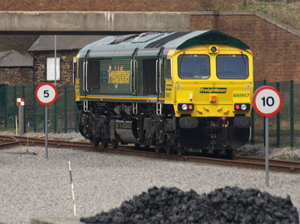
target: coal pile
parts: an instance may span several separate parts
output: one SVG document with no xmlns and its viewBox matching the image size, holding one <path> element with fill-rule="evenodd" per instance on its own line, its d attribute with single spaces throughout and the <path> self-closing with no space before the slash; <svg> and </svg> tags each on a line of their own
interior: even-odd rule
<svg viewBox="0 0 300 224">
<path fill-rule="evenodd" d="M 207 194 L 199 194 L 193 190 L 185 192 L 177 188 L 154 187 L 149 189 L 147 193 L 145 192 L 138 196 L 134 196 L 131 200 L 122 202 L 121 206 L 113 209 L 108 212 L 103 212 L 94 216 L 80 219 L 81 222 L 90 223 L 147 223 L 151 224 L 156 223 L 162 224 L 171 223 L 200 223 L 204 224 L 239 223 L 274 223 L 278 224 L 285 223 L 293 223 L 298 224 L 298 215 L 297 208 L 293 206 L 289 196 L 287 198 L 275 197 L 266 192 L 261 192 L 257 189 L 248 189 L 244 190 L 237 187 L 228 187 L 217 189 Z"/>
</svg>

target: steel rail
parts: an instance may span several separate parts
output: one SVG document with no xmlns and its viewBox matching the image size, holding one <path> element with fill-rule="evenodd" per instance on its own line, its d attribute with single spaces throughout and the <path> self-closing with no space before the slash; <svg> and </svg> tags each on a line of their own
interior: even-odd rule
<svg viewBox="0 0 300 224">
<path fill-rule="evenodd" d="M 58 148 L 68 148 L 79 149 L 89 151 L 99 151 L 109 153 L 123 154 L 130 155 L 163 159 L 167 159 L 200 163 L 204 163 L 218 165 L 259 169 L 265 169 L 265 158 L 253 157 L 248 157 L 236 156 L 232 159 L 225 159 L 215 158 L 196 156 L 182 155 L 161 153 L 155 153 L 154 151 L 136 150 L 138 147 L 125 145 L 127 146 L 120 145 L 116 150 L 110 146 L 104 149 L 100 147 L 94 147 L 92 143 L 86 142 L 79 142 L 60 140 L 48 140 L 48 146 Z M 45 146 L 45 141 L 44 139 L 28 137 L 24 136 L 0 136 L 0 149 L 11 147 L 22 144 L 22 145 L 26 145 L 27 143 L 32 146 Z M 295 161 L 279 160 L 269 159 L 269 169 L 276 171 L 290 172 L 299 173 L 300 163 Z"/>
</svg>

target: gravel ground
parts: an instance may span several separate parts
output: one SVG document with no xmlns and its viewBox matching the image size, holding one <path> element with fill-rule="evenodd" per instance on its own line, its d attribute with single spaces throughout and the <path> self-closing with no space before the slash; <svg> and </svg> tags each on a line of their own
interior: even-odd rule
<svg viewBox="0 0 300 224">
<path fill-rule="evenodd" d="M 299 175 L 286 173 L 270 172 L 270 187 L 265 187 L 265 171 L 261 170 L 245 169 L 205 164 L 196 164 L 178 161 L 171 161 L 121 155 L 116 155 L 99 152 L 85 152 L 78 150 L 55 148 L 49 148 L 49 158 L 45 160 L 45 147 L 29 147 L 29 153 L 26 155 L 27 146 L 13 148 L 0 151 L 0 203 L 0 223 L 29 223 L 31 217 L 73 217 L 73 205 L 68 162 L 71 161 L 76 202 L 77 216 L 81 217 L 92 216 L 102 211 L 106 211 L 119 206 L 125 200 L 131 199 L 134 195 L 138 195 L 154 186 L 176 187 L 186 191 L 192 189 L 201 194 L 210 192 L 216 189 L 225 187 L 256 188 L 262 191 L 266 191 L 275 196 L 285 197 L 289 194 L 294 205 L 299 209 L 300 188 Z M 270 158 L 293 159 L 299 159 L 299 150 L 285 149 L 270 149 Z M 258 156 L 263 156 L 262 146 L 246 146 L 242 149 L 238 150 L 238 154 Z M 75 133 L 50 135 L 48 139 L 64 139 L 74 141 L 85 141 L 80 135 Z M 44 133 L 30 133 L 29 136 L 38 136 Z"/>
</svg>

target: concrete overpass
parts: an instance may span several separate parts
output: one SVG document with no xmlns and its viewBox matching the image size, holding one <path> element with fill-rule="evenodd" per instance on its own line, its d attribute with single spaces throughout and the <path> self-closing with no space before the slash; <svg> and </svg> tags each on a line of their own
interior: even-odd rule
<svg viewBox="0 0 300 224">
<path fill-rule="evenodd" d="M 116 12 L 82 11 L 3 11 L 0 14 L 0 30 L 1 34 L 84 34 L 116 34 L 129 32 L 158 31 L 190 31 L 190 14 L 187 12 Z"/>
</svg>

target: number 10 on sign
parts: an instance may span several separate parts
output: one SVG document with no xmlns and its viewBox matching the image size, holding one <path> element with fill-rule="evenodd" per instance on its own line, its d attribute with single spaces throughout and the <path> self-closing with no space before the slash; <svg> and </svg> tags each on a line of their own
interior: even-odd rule
<svg viewBox="0 0 300 224">
<path fill-rule="evenodd" d="M 253 96 L 253 100 L 252 101 L 254 109 L 261 115 L 265 117 L 265 153 L 266 181 L 266 186 L 269 187 L 269 117 L 274 115 L 278 113 L 280 110 L 282 106 L 282 99 L 281 95 L 275 88 L 268 86 L 263 86 L 256 90 Z"/>
<path fill-rule="evenodd" d="M 275 88 L 269 86 L 266 86 L 262 87 L 257 90 L 256 91 L 253 96 L 253 106 L 256 111 L 261 115 L 267 117 L 273 116 L 274 115 L 278 113 L 281 108 L 282 104 L 282 98 L 280 94 Z"/>
</svg>

